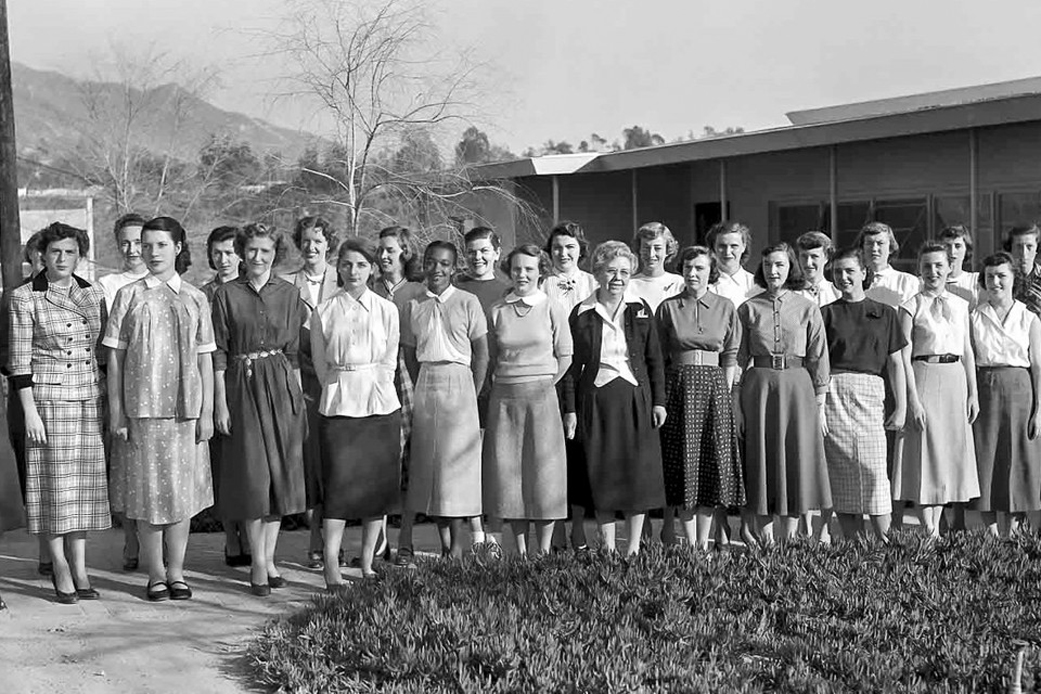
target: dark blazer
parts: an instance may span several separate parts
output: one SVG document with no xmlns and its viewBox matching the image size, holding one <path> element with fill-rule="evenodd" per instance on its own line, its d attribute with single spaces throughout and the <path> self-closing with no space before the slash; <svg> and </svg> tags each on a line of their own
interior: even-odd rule
<svg viewBox="0 0 1041 694">
<path fill-rule="evenodd" d="M 664 365 L 654 313 L 644 301 L 632 301 L 626 303 L 624 311 L 624 327 L 629 356 L 629 365 L 649 406 L 666 406 Z M 574 307 L 569 319 L 574 345 L 574 353 L 572 365 L 563 379 L 564 412 L 576 413 L 576 401 L 585 393 L 591 393 L 600 367 L 601 344 L 604 321 L 593 308 L 582 308 L 588 305 L 585 301 Z"/>
</svg>

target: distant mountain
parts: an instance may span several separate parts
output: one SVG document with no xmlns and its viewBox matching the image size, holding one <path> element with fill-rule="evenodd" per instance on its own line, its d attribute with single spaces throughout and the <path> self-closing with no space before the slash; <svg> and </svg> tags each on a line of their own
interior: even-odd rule
<svg viewBox="0 0 1041 694">
<path fill-rule="evenodd" d="M 116 104 L 122 97 L 122 84 L 80 81 L 57 72 L 40 70 L 12 62 L 13 95 L 19 152 L 60 156 L 80 141 L 85 123 L 90 122 L 85 92 Z M 236 140 L 248 143 L 256 155 L 279 153 L 286 159 L 295 161 L 308 145 L 319 139 L 313 134 L 275 126 L 261 119 L 221 109 L 190 94 L 178 85 L 166 84 L 143 95 L 151 103 L 169 103 L 183 99 L 191 115 L 180 131 L 175 154 L 181 158 L 194 162 L 199 150 L 211 135 L 228 135 Z M 169 114 L 157 114 L 137 135 L 136 143 L 157 152 L 164 152 L 169 145 Z"/>
</svg>

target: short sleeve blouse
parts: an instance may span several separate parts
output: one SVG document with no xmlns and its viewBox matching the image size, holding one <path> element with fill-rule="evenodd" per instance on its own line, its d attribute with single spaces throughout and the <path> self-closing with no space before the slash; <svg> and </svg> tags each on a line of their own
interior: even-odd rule
<svg viewBox="0 0 1041 694">
<path fill-rule="evenodd" d="M 427 291 L 423 297 L 411 300 L 404 309 L 401 324 L 401 345 L 415 347 L 418 362 L 431 362 L 448 361 L 470 366 L 472 358 L 471 341 L 487 335 L 487 321 L 478 298 L 473 294 L 450 286 L 438 296 Z"/>
<path fill-rule="evenodd" d="M 841 299 L 821 308 L 825 330 L 832 372 L 864 373 L 881 376 L 885 370 L 888 356 L 902 349 L 907 343 L 900 326 L 896 309 L 867 298 L 861 301 L 851 302 Z"/>
<path fill-rule="evenodd" d="M 999 317 L 995 309 L 987 302 L 981 303 L 972 313 L 970 318 L 972 341 L 978 367 L 1009 366 L 1030 368 L 1030 329 L 1034 321 L 1040 320 L 1021 302 L 1015 300 L 1003 322 Z"/>
<path fill-rule="evenodd" d="M 918 293 L 899 307 L 912 316 L 912 356 L 952 354 L 962 354 L 969 327 L 968 312 L 968 303 L 961 298 L 945 292 L 935 296 Z"/>
</svg>

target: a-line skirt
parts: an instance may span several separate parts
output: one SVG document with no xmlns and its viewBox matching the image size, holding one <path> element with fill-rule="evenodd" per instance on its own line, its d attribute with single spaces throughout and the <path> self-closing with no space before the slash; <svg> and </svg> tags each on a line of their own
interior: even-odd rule
<svg viewBox="0 0 1041 694">
<path fill-rule="evenodd" d="M 925 505 L 940 505 L 953 502 L 965 502 L 980 496 L 976 464 L 973 432 L 967 417 L 967 386 L 963 363 L 935 364 L 915 360 L 912 365 L 920 402 L 925 412 L 925 428 L 920 432 L 909 419 L 896 441 L 892 480 L 893 498 Z"/>
<path fill-rule="evenodd" d="M 666 499 L 668 505 L 693 510 L 699 507 L 738 507 L 746 504 L 743 472 L 733 417 L 733 405 L 723 369 L 717 366 L 680 365 L 669 369 L 666 380 L 667 420 L 660 430 Z"/>
<path fill-rule="evenodd" d="M 777 370 L 756 367 L 748 370 L 743 377 L 741 401 L 745 427 L 744 462 L 747 506 L 754 514 L 793 516 L 813 510 L 831 508 L 832 504 L 816 398 L 809 372 L 803 368 Z"/>
<path fill-rule="evenodd" d="M 323 503 L 323 463 L 319 432 L 321 420 L 319 409 L 322 387 L 316 376 L 302 369 L 301 374 L 301 382 L 307 422 L 307 435 L 303 442 L 303 462 L 306 506 L 310 509 Z"/>
<path fill-rule="evenodd" d="M 20 483 L 15 452 L 11 443 L 6 436 L 0 436 L 0 532 L 25 527 L 25 512 Z"/>
<path fill-rule="evenodd" d="M 396 391 L 401 407 L 400 430 L 400 482 L 402 492 L 407 491 L 408 485 L 409 465 L 411 446 L 411 436 L 414 405 L 414 387 L 405 362 L 403 350 L 399 350 L 398 359 L 394 382 Z"/>
<path fill-rule="evenodd" d="M 567 465 L 562 421 L 559 415 L 559 406 L 552 376 L 534 381 L 514 384 L 494 383 L 491 389 L 487 423 L 483 444 L 483 511 L 491 517 L 513 520 L 553 520 L 566 518 L 567 512 Z"/>
<path fill-rule="evenodd" d="M 826 400 L 825 413 L 829 434 L 823 438 L 834 511 L 840 513 L 878 515 L 892 513 L 891 487 L 887 471 L 887 445 L 884 425 L 885 388 L 883 379 L 877 375 L 845 372 L 831 374 Z"/>
<path fill-rule="evenodd" d="M 27 441 L 27 470 L 26 474 L 28 530 L 32 533 L 60 534 L 108 529 L 111 525 L 102 425 L 103 407 L 100 398 L 81 401 L 40 401 L 36 405 L 47 435 L 47 443 L 43 444 Z"/>
<path fill-rule="evenodd" d="M 578 435 L 582 443 L 585 466 L 593 507 L 598 511 L 642 512 L 665 505 L 664 483 L 659 432 L 653 427 L 651 399 L 647 387 L 636 387 L 621 378 L 616 378 L 603 386 L 579 393 L 578 412 Z"/>
<path fill-rule="evenodd" d="M 401 410 L 387 414 L 362 417 L 321 417 L 319 426 L 322 456 L 322 484 L 326 494 L 322 512 L 324 518 L 351 520 L 377 517 L 398 512 L 400 508 L 400 446 Z"/>
<path fill-rule="evenodd" d="M 407 506 L 409 511 L 435 517 L 474 517 L 482 514 L 482 448 L 476 396 L 471 368 L 455 363 L 423 363 L 415 386 L 415 393 Z"/>
<path fill-rule="evenodd" d="M 969 507 L 981 511 L 1026 512 L 1041 509 L 1041 437 L 1031 440 L 1028 435 L 1030 414 L 1034 395 L 1029 369 L 1018 367 L 999 367 L 995 368 L 981 368 L 976 372 L 980 413 L 973 426 L 980 495 Z"/>
</svg>

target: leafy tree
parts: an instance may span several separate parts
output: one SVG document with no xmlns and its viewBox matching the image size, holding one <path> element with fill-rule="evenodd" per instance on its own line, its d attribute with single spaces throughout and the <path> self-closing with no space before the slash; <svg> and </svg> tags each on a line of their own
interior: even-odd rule
<svg viewBox="0 0 1041 694">
<path fill-rule="evenodd" d="M 661 145 L 665 143 L 664 138 L 660 135 L 649 131 L 637 125 L 623 129 L 624 143 L 622 147 L 623 150 L 628 150 L 653 146 Z"/>
</svg>

